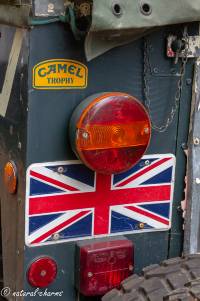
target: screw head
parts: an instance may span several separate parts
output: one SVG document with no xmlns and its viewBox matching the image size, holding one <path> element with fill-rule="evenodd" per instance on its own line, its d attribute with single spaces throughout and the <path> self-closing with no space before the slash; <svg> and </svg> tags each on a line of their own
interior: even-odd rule
<svg viewBox="0 0 200 301">
<path fill-rule="evenodd" d="M 49 3 L 48 6 L 48 10 L 50 11 L 54 10 L 54 4 L 53 3 Z"/>
<path fill-rule="evenodd" d="M 200 178 L 196 178 L 196 184 L 198 184 L 199 186 L 200 182 Z"/>
<path fill-rule="evenodd" d="M 88 272 L 88 276 L 90 279 L 93 275 L 93 273 L 92 272 Z"/>
<path fill-rule="evenodd" d="M 52 235 L 52 239 L 55 240 L 59 240 L 60 236 L 59 233 L 55 233 Z"/>
<path fill-rule="evenodd" d="M 139 222 L 139 227 L 140 229 L 144 229 L 145 225 L 145 224 L 141 222 L 140 224 Z"/>
<path fill-rule="evenodd" d="M 46 276 L 47 272 L 44 270 L 42 270 L 40 274 L 42 277 Z"/>
<path fill-rule="evenodd" d="M 192 79 L 188 78 L 187 80 L 186 78 L 186 83 L 187 85 L 191 85 L 192 83 Z"/>
<path fill-rule="evenodd" d="M 148 160 L 146 160 L 145 163 L 146 166 L 150 165 L 150 161 Z"/>
<path fill-rule="evenodd" d="M 63 174 L 64 170 L 64 169 L 61 165 L 60 168 L 59 166 L 57 170 L 59 174 Z"/>
<path fill-rule="evenodd" d="M 181 144 L 181 146 L 183 150 L 187 150 L 188 148 L 187 142 L 186 144 L 185 142 Z"/>
<path fill-rule="evenodd" d="M 82 135 L 82 136 L 84 139 L 88 139 L 89 134 L 87 132 L 83 132 Z"/>
<path fill-rule="evenodd" d="M 18 142 L 18 149 L 21 150 L 22 148 L 22 143 L 20 142 Z"/>
<path fill-rule="evenodd" d="M 194 146 L 195 144 L 196 146 L 200 144 L 200 139 L 197 137 L 195 137 L 193 141 L 194 142 Z"/>
</svg>

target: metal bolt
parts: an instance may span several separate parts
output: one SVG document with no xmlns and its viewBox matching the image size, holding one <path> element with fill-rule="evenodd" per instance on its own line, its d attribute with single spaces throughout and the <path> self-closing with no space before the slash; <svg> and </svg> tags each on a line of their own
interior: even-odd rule
<svg viewBox="0 0 200 301">
<path fill-rule="evenodd" d="M 200 139 L 196 137 L 193 139 L 194 146 L 195 144 L 196 146 L 200 144 Z"/>
<path fill-rule="evenodd" d="M 139 227 L 140 229 L 144 229 L 144 225 L 145 227 L 144 223 L 139 223 Z"/>
<path fill-rule="evenodd" d="M 42 270 L 40 274 L 42 277 L 46 276 L 47 272 L 44 270 Z"/>
<path fill-rule="evenodd" d="M 48 6 L 48 12 L 52 12 L 54 9 L 54 4 L 53 3 L 49 3 Z"/>
<path fill-rule="evenodd" d="M 144 128 L 144 132 L 145 134 L 149 134 L 149 128 Z"/>
<path fill-rule="evenodd" d="M 20 142 L 18 142 L 18 148 L 20 151 L 22 147 L 22 143 Z"/>
<path fill-rule="evenodd" d="M 59 240 L 60 236 L 59 233 L 55 233 L 52 235 L 52 239 L 55 240 Z"/>
<path fill-rule="evenodd" d="M 87 132 L 83 132 L 82 135 L 83 138 L 86 139 L 87 139 L 89 135 L 88 134 Z"/>
<path fill-rule="evenodd" d="M 200 182 L 200 178 L 196 178 L 196 184 L 198 184 L 199 186 Z"/>
<path fill-rule="evenodd" d="M 59 174 L 63 174 L 64 170 L 65 169 L 61 166 L 59 167 L 58 167 L 57 171 Z"/>
<path fill-rule="evenodd" d="M 181 146 L 183 150 L 187 150 L 188 148 L 187 142 L 186 144 L 185 142 L 181 144 Z"/>
<path fill-rule="evenodd" d="M 192 80 L 193 79 L 190 78 L 186 79 L 186 83 L 187 85 L 191 85 L 192 84 Z"/>
<path fill-rule="evenodd" d="M 92 272 L 88 272 L 88 276 L 90 279 L 93 275 L 93 273 Z"/>
<path fill-rule="evenodd" d="M 150 165 L 150 161 L 148 160 L 146 160 L 145 163 L 146 166 Z"/>
<path fill-rule="evenodd" d="M 82 3 L 79 8 L 80 10 L 80 12 L 82 16 L 86 16 L 90 15 L 90 10 L 91 12 L 90 5 L 89 3 Z"/>
<path fill-rule="evenodd" d="M 133 271 L 134 267 L 131 265 L 129 265 L 129 271 Z"/>
<path fill-rule="evenodd" d="M 154 68 L 153 71 L 156 75 L 159 71 L 158 68 Z"/>
</svg>

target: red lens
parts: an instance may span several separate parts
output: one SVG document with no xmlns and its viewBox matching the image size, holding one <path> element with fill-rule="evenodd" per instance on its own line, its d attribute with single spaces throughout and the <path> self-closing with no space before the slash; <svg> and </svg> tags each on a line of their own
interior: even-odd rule
<svg viewBox="0 0 200 301">
<path fill-rule="evenodd" d="M 78 288 L 81 293 L 86 296 L 92 296 L 103 295 L 107 292 L 113 288 L 118 287 L 122 281 L 132 274 L 133 270 L 133 245 L 131 241 L 124 239 L 126 240 L 121 240 L 102 242 L 95 243 L 80 247 L 80 266 L 76 269 L 80 273 L 79 277 L 79 281 Z"/>
<path fill-rule="evenodd" d="M 27 273 L 27 279 L 31 286 L 36 287 L 43 288 L 48 286 L 55 280 L 57 273 L 57 267 L 56 262 L 52 259 L 48 257 L 44 257 L 38 259 L 31 264 Z"/>
<path fill-rule="evenodd" d="M 114 174 L 126 171 L 135 165 L 145 152 L 149 144 L 151 133 L 151 127 L 149 117 L 143 105 L 135 98 L 129 95 L 122 93 L 107 93 L 91 99 L 88 106 L 82 111 L 76 125 L 76 135 L 75 139 L 76 151 L 82 161 L 90 168 L 100 173 L 110 174 Z"/>
</svg>

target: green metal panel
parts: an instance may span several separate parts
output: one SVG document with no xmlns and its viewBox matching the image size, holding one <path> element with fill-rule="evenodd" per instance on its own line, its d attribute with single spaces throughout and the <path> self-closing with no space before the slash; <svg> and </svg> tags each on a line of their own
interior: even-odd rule
<svg viewBox="0 0 200 301">
<path fill-rule="evenodd" d="M 6 260 L 16 264 L 7 270 L 5 265 L 6 286 L 10 286 L 15 289 L 23 288 L 27 291 L 35 291 L 29 285 L 26 278 L 26 272 L 31 262 L 39 256 L 47 255 L 52 257 L 58 262 L 58 275 L 56 281 L 49 287 L 49 291 L 59 291 L 63 290 L 64 294 L 58 300 L 76 301 L 77 295 L 74 283 L 74 267 L 75 243 L 63 243 L 49 246 L 35 247 L 24 247 L 24 215 L 25 193 L 25 172 L 30 163 L 76 159 L 70 147 L 68 133 L 68 125 L 72 112 L 81 101 L 90 95 L 106 91 L 119 91 L 133 94 L 145 105 L 144 84 L 144 49 L 145 44 L 143 38 L 137 41 L 112 50 L 87 63 L 84 54 L 84 45 L 76 42 L 69 29 L 58 23 L 31 28 L 29 39 L 25 38 L 11 96 L 5 118 L 0 117 L 1 127 L 1 166 L 9 159 L 14 159 L 19 169 L 19 190 L 16 196 L 5 196 L 5 192 L 1 191 L 4 207 L 4 227 L 9 232 L 10 242 L 13 242 L 11 252 L 6 252 L 7 236 L 3 236 L 3 250 L 6 255 Z M 185 158 L 181 146 L 187 139 L 188 121 L 190 112 L 191 90 L 191 81 L 193 74 L 193 59 L 187 64 L 181 101 L 171 124 L 164 132 L 153 130 L 151 142 L 148 150 L 149 154 L 162 153 L 173 153 L 177 159 L 175 192 L 172 231 L 163 232 L 143 233 L 126 236 L 135 244 L 135 271 L 140 272 L 143 267 L 150 264 L 157 263 L 171 256 L 179 255 L 182 250 L 182 221 L 181 214 L 177 209 L 180 205 L 183 195 L 185 168 Z M 183 29 L 183 26 L 167 27 L 145 38 L 150 49 L 149 59 L 153 72 L 147 71 L 148 82 L 150 89 L 152 123 L 162 125 L 171 112 L 179 78 L 180 64 L 174 65 L 174 61 L 165 57 L 166 38 L 169 33 L 180 33 Z M 80 90 L 34 90 L 32 84 L 32 69 L 38 63 L 44 60 L 57 58 L 74 59 L 86 64 L 89 70 L 89 79 L 87 88 Z M 0 75 L 0 89 L 3 85 L 14 29 L 3 26 L 2 31 L 6 46 L 1 48 L 0 65 L 2 71 Z M 189 28 L 190 34 L 196 34 L 196 24 Z M 40 301 L 40 297 L 26 297 L 25 300 L 31 300 Z M 11 218 L 7 219 L 6 213 L 9 209 L 12 214 Z M 12 227 L 6 227 L 12 218 Z M 90 300 L 80 295 L 80 300 Z M 29 57 L 29 65 L 27 70 L 27 57 Z M 24 77 L 20 77 L 21 72 Z M 21 281 L 23 276 L 23 286 Z"/>
</svg>

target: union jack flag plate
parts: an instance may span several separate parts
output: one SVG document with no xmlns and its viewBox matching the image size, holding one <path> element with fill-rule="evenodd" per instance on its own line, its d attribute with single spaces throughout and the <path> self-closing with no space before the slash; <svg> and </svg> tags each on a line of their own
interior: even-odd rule
<svg viewBox="0 0 200 301">
<path fill-rule="evenodd" d="M 26 244 L 29 246 L 35 246 L 97 237 L 129 233 L 137 233 L 143 231 L 161 231 L 170 229 L 175 167 L 175 157 L 171 154 L 160 155 L 147 155 L 142 158 L 139 163 L 130 170 L 124 173 L 113 176 L 97 174 L 86 167 L 79 161 L 74 161 L 34 164 L 29 167 L 27 173 L 26 216 Z"/>
</svg>

